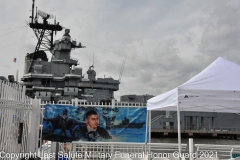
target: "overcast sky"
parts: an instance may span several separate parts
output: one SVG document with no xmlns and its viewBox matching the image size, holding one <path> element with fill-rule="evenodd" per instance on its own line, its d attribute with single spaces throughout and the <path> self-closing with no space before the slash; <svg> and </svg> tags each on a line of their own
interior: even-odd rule
<svg viewBox="0 0 240 160">
<path fill-rule="evenodd" d="M 212 62 L 219 57 L 223 57 L 240 65 L 240 1 L 236 0 L 170 0 L 96 0 L 36 0 L 35 5 L 40 10 L 55 15 L 62 26 L 71 30 L 70 34 L 72 38 L 83 44 L 87 48 L 74 50 L 73 49 L 71 57 L 78 59 L 85 75 L 89 66 L 93 64 L 93 52 L 94 54 L 94 66 L 98 78 L 111 77 L 115 79 L 119 79 L 120 71 L 125 59 L 126 59 L 123 72 L 121 79 L 120 90 L 115 93 L 115 98 L 119 99 L 120 95 L 136 94 L 139 95 L 147 94 L 156 95 L 163 93 L 178 86 L 197 74 Z M 0 75 L 6 76 L 10 74 L 16 74 L 16 70 L 19 69 L 19 77 L 22 77 L 23 73 L 25 55 L 34 51 L 37 42 L 33 31 L 25 24 L 30 20 L 32 1 L 9 1 L 1 0 L 0 21 L 0 51 L 1 57 L 0 62 L 1 66 Z M 63 32 L 58 32 L 57 39 L 63 35 Z M 17 59 L 17 63 L 12 62 L 15 56 Z"/>
</svg>

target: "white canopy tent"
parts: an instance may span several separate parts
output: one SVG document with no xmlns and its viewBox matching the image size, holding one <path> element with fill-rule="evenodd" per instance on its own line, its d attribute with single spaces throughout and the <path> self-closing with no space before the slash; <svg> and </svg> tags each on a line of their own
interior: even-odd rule
<svg viewBox="0 0 240 160">
<path fill-rule="evenodd" d="M 178 130 L 179 150 L 181 153 L 181 146 L 180 117 L 180 111 L 188 111 L 211 112 L 239 113 L 240 113 L 240 66 L 236 64 L 221 57 L 217 59 L 201 72 L 183 84 L 174 89 L 162 94 L 152 98 L 148 100 L 147 105 L 147 110 L 161 110 L 178 111 Z"/>
</svg>

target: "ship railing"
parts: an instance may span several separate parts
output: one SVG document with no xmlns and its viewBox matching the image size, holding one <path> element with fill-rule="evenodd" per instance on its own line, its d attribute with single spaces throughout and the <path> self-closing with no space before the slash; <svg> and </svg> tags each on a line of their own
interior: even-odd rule
<svg viewBox="0 0 240 160">
<path fill-rule="evenodd" d="M 132 102 L 115 102 L 115 106 L 139 106 L 146 107 L 146 103 L 142 103 Z"/>
<path fill-rule="evenodd" d="M 114 100 L 110 101 L 112 102 L 107 101 L 103 102 L 89 102 L 85 100 L 78 99 L 76 98 L 77 99 L 72 99 L 72 101 L 64 101 L 64 100 L 57 102 L 60 104 L 72 104 L 80 106 L 100 106 L 113 107 L 118 106 L 118 107 L 122 106 L 126 106 L 141 107 L 146 107 L 146 104 L 144 103 L 128 102 L 117 102 Z M 46 102 L 45 104 L 47 104 Z"/>
<path fill-rule="evenodd" d="M 77 99 L 72 99 L 71 101 L 67 100 L 62 100 L 57 102 L 56 104 L 70 105 L 74 105 L 77 104 L 79 106 L 101 106 L 112 107 L 116 106 L 120 107 L 124 106 L 141 107 L 146 107 L 146 104 L 145 103 L 129 102 L 115 102 L 115 100 L 114 100 L 111 102 L 89 102 L 85 100 Z M 44 106 L 47 104 L 54 104 L 54 102 L 48 101 L 42 101 L 41 105 Z"/>
</svg>

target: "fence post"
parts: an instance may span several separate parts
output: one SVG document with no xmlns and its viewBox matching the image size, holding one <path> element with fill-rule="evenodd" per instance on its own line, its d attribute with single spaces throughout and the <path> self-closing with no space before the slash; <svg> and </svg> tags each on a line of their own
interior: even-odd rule
<svg viewBox="0 0 240 160">
<path fill-rule="evenodd" d="M 55 157 L 52 157 L 51 160 L 55 160 L 58 155 L 57 151 L 59 146 L 58 145 L 57 146 L 58 142 L 51 142 L 51 150 L 50 148 L 51 153 L 55 153 Z"/>
<path fill-rule="evenodd" d="M 74 103 L 76 103 L 74 104 L 75 106 L 78 106 L 78 98 L 76 98 L 74 99 Z M 73 105 L 73 104 L 72 104 Z"/>
<path fill-rule="evenodd" d="M 190 157 L 189 160 L 194 160 L 193 155 L 194 151 L 193 138 L 189 138 L 189 153 Z"/>
<path fill-rule="evenodd" d="M 112 107 L 115 107 L 115 99 L 112 99 Z"/>
<path fill-rule="evenodd" d="M 22 91 L 21 99 L 22 97 L 21 101 L 22 100 L 23 103 L 25 100 L 25 96 L 26 90 L 26 86 L 23 86 Z"/>
<path fill-rule="evenodd" d="M 38 148 L 39 135 L 40 127 L 39 129 L 40 125 L 40 115 L 41 113 L 39 104 L 40 104 L 39 100 L 35 98 L 35 99 L 32 100 L 32 104 L 31 108 L 32 107 L 30 120 L 31 124 L 30 122 L 30 127 L 28 141 L 29 146 L 28 147 L 28 151 L 32 153 L 36 153 Z"/>
</svg>

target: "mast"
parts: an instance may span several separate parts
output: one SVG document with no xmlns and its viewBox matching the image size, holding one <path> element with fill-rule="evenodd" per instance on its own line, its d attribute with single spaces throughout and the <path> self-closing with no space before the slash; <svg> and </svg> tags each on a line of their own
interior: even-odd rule
<svg viewBox="0 0 240 160">
<path fill-rule="evenodd" d="M 36 12 L 36 18 L 34 21 L 34 4 L 35 0 L 33 0 L 32 9 L 32 16 L 30 16 L 31 20 L 30 24 L 29 22 L 29 27 L 32 28 L 38 40 L 34 53 L 35 53 L 41 50 L 45 51 L 49 51 L 51 52 L 53 48 L 53 34 L 55 30 L 55 34 L 57 31 L 61 31 L 63 28 L 58 22 L 56 25 L 56 20 L 55 18 L 54 24 L 49 24 L 47 20 L 55 17 L 52 15 L 39 10 Z M 37 15 L 39 15 L 42 17 L 43 21 L 42 23 L 39 23 L 37 19 L 38 16 Z M 29 71 L 32 63 L 32 59 L 29 66 L 29 68 L 27 69 L 27 73 Z"/>
<path fill-rule="evenodd" d="M 55 30 L 55 34 L 58 31 L 60 31 L 64 28 L 58 23 L 56 23 L 56 19 L 54 20 L 54 24 L 52 24 L 48 23 L 48 19 L 50 19 L 54 18 L 54 16 L 50 14 L 39 10 L 36 12 L 36 20 L 34 20 L 34 4 L 35 0 L 33 0 L 32 9 L 32 16 L 30 16 L 31 20 L 30 24 L 29 22 L 29 27 L 32 28 L 38 40 L 35 50 L 35 52 L 40 51 L 38 50 L 51 51 L 53 47 L 53 34 Z M 40 15 L 42 18 L 43 22 L 41 23 L 38 22 L 37 17 L 38 17 L 37 15 Z"/>
<path fill-rule="evenodd" d="M 34 11 L 34 4 L 35 0 L 33 0 L 32 9 L 32 16 L 29 17 L 32 19 L 31 23 L 33 23 Z"/>
</svg>

